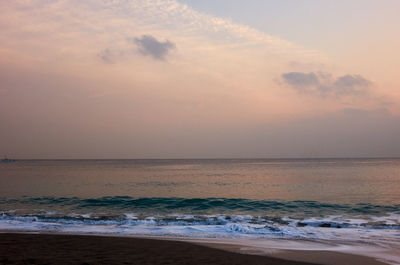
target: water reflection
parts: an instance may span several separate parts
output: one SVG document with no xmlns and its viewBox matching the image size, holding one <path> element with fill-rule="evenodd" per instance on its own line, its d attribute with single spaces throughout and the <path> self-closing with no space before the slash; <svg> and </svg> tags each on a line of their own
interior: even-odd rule
<svg viewBox="0 0 400 265">
<path fill-rule="evenodd" d="M 87 198 L 124 195 L 135 197 L 171 197 L 200 198 L 215 197 L 278 200 L 311 200 L 338 203 L 354 203 L 365 202 L 377 204 L 387 204 L 400 203 L 400 159 L 344 159 L 252 160 L 238 160 L 46 160 L 28 160 L 10 164 L 0 164 L 0 192 L 3 197 L 13 198 L 23 196 L 83 197 Z"/>
</svg>

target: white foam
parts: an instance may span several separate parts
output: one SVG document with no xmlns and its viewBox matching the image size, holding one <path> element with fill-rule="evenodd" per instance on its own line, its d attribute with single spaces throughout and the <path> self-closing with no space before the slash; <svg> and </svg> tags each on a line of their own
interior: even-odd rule
<svg viewBox="0 0 400 265">
<path fill-rule="evenodd" d="M 380 248 L 394 250 L 400 249 L 400 231 L 399 226 L 400 216 L 397 212 L 379 217 L 352 216 L 348 217 L 340 215 L 308 218 L 300 220 L 287 217 L 281 218 L 285 224 L 261 217 L 255 217 L 248 215 L 237 215 L 233 216 L 217 215 L 200 216 L 186 215 L 148 216 L 139 216 L 134 213 L 126 213 L 121 216 L 109 216 L 105 215 L 81 214 L 71 214 L 64 218 L 57 217 L 57 213 L 46 213 L 41 216 L 18 216 L 11 212 L 2 212 L 0 216 L 0 230 L 6 231 L 47 232 L 83 234 L 97 234 L 135 236 L 146 236 L 169 237 L 188 239 L 210 238 L 225 239 L 255 240 L 259 242 L 266 242 L 273 239 L 297 240 L 302 239 L 327 242 L 336 245 L 372 245 Z M 400 264 L 392 262 L 400 256 L 400 252 L 392 251 L 393 257 L 389 257 L 393 264 Z M 382 251 L 377 251 L 376 257 L 383 257 Z M 386 250 L 385 258 L 389 259 Z M 388 227 L 382 226 L 382 224 L 388 225 Z M 345 247 L 343 251 L 347 251 Z"/>
<path fill-rule="evenodd" d="M 124 214 L 127 219 L 130 220 L 137 220 L 138 219 L 136 215 L 137 214 L 131 213 L 126 213 Z"/>
</svg>

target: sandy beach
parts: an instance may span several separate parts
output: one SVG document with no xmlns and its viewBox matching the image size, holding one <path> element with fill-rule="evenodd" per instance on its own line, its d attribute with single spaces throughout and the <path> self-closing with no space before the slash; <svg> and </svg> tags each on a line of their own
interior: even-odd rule
<svg viewBox="0 0 400 265">
<path fill-rule="evenodd" d="M 260 264 L 283 265 L 329 264 L 378 265 L 383 264 L 371 258 L 335 253 L 327 253 L 315 251 L 305 252 L 280 252 L 279 258 L 256 254 L 254 255 L 241 253 L 240 248 L 223 244 L 215 245 L 192 243 L 179 241 L 150 239 L 146 238 L 116 237 L 80 235 L 38 234 L 4 233 L 0 235 L 0 264 L 123 264 Z M 330 259 L 328 263 L 323 261 Z"/>
</svg>

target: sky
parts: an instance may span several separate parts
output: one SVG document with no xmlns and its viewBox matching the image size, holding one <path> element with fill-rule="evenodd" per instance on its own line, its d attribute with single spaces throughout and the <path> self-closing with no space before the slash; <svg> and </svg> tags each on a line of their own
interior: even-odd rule
<svg viewBox="0 0 400 265">
<path fill-rule="evenodd" d="M 369 0 L 336 1 L 192 0 L 6 0 L 0 2 L 0 106 L 0 153 L 17 158 L 271 158 L 328 157 L 400 157 L 400 63 L 399 0 Z"/>
</svg>

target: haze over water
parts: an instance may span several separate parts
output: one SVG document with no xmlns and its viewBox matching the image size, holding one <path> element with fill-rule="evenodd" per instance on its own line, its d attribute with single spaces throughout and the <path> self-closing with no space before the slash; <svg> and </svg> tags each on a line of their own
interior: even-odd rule
<svg viewBox="0 0 400 265">
<path fill-rule="evenodd" d="M 368 203 L 384 205 L 400 204 L 400 159 L 240 159 L 186 160 L 24 160 L 9 164 L 1 164 L 0 192 L 2 197 L 17 198 L 22 196 L 35 197 L 69 197 L 92 198 L 107 196 L 129 196 L 137 198 L 152 197 L 207 198 L 236 198 L 260 200 L 280 200 L 284 201 L 305 200 L 332 203 Z"/>
</svg>

